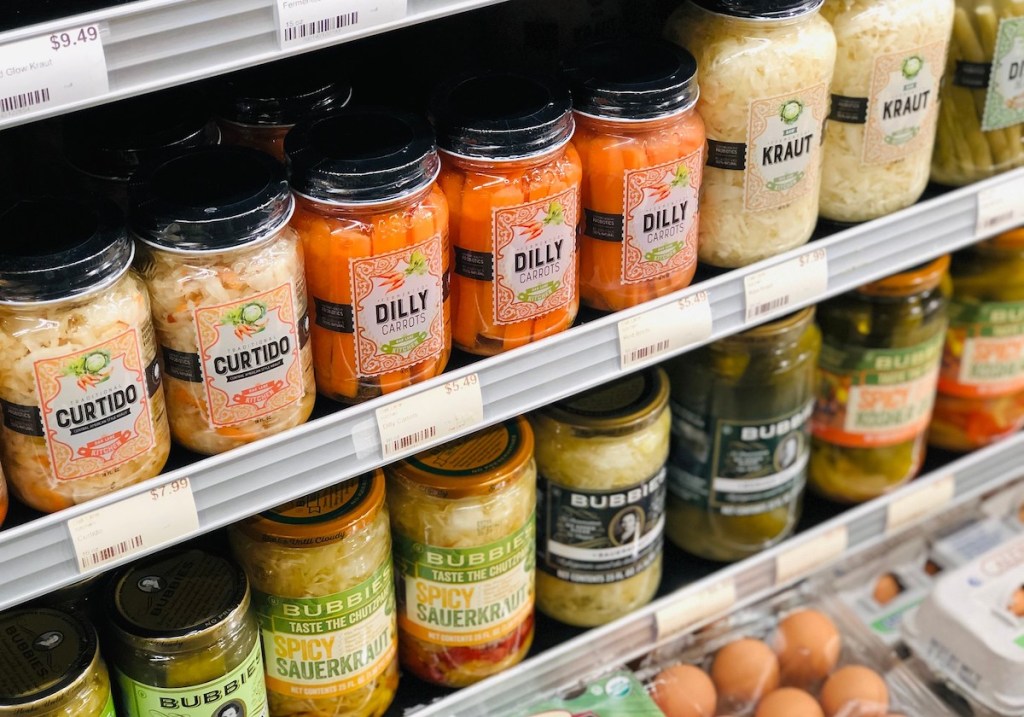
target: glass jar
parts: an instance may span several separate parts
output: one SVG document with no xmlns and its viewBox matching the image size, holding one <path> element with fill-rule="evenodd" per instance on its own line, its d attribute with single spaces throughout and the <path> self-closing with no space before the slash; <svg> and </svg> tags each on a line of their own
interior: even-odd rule
<svg viewBox="0 0 1024 717">
<path fill-rule="evenodd" d="M 705 128 L 694 108 L 698 97 L 696 60 L 688 52 L 664 41 L 604 41 L 584 47 L 563 68 L 572 89 L 576 126 L 573 141 L 583 165 L 582 203 L 584 216 L 580 241 L 580 293 L 582 301 L 593 308 L 609 311 L 620 310 L 686 287 L 692 280 L 697 265 L 698 199 L 704 162 Z"/>
<path fill-rule="evenodd" d="M 1024 75 L 1021 71 L 1019 43 L 1024 34 L 1024 12 L 1017 1 L 1001 2 L 994 0 L 956 0 L 957 7 L 946 67 L 947 78 L 942 87 L 938 135 L 932 165 L 931 179 L 942 184 L 960 186 L 1024 165 Z"/>
<path fill-rule="evenodd" d="M 1009 436 L 1024 426 L 1024 229 L 1017 229 L 954 254 L 951 265 L 953 296 L 949 309 L 950 325 L 947 334 L 934 412 L 929 431 L 929 444 L 949 450 L 966 451 L 981 447 Z"/>
<path fill-rule="evenodd" d="M 235 557 L 244 568 L 252 584 L 254 609 L 260 624 L 267 665 L 266 676 L 270 713 L 276 717 L 304 717 L 308 715 L 330 715 L 338 717 L 381 717 L 391 703 L 398 685 L 397 639 L 390 535 L 383 474 L 379 470 L 287 503 L 236 524 L 228 532 Z"/>
<path fill-rule="evenodd" d="M 542 408 L 529 417 L 535 434 L 538 472 L 537 542 L 538 546 L 537 606 L 546 614 L 568 624 L 586 627 L 607 623 L 648 603 L 657 592 L 662 572 L 662 550 L 665 519 L 665 463 L 669 449 L 668 379 L 660 368 L 655 368 L 636 373 Z"/>
<path fill-rule="evenodd" d="M 453 342 L 459 348 L 472 354 L 493 355 L 560 332 L 572 325 L 579 307 L 577 237 L 581 180 L 580 157 L 569 141 L 574 129 L 569 90 L 551 80 L 520 74 L 498 72 L 457 77 L 443 84 L 432 98 L 431 111 L 442 153 L 442 169 L 439 181 L 450 206 L 455 268 L 452 278 Z"/>
<path fill-rule="evenodd" d="M 142 244 L 138 263 L 152 297 L 154 322 L 162 354 L 171 429 L 176 441 L 197 453 L 216 454 L 303 423 L 312 411 L 315 395 L 301 245 L 296 234 L 287 224 L 294 206 L 281 164 L 264 154 L 248 148 L 212 147 L 193 150 L 143 168 L 132 178 L 132 230 Z"/>
<path fill-rule="evenodd" d="M 2 467 L 0 467 L 0 527 L 3 523 L 9 509 L 9 497 L 5 479 L 3 474 Z"/>
<path fill-rule="evenodd" d="M 951 289 L 948 272 L 948 255 L 821 303 L 817 310 L 823 338 L 812 423 L 812 450 L 809 476 L 812 488 L 829 499 L 850 503 L 868 501 L 898 487 L 915 477 L 924 459 L 927 427 L 932 413 L 947 322 L 947 310 Z"/>
<path fill-rule="evenodd" d="M 404 668 L 422 679 L 445 686 L 461 688 L 519 663 L 529 650 L 534 634 L 534 609 L 536 469 L 533 457 L 533 434 L 524 418 L 512 419 L 386 467 L 394 549 L 400 659 Z"/>
<path fill-rule="evenodd" d="M 248 717 L 267 715 L 267 698 L 258 624 L 250 608 L 250 588 L 242 569 L 220 557 L 195 549 L 169 551 L 145 558 L 120 572 L 113 581 L 108 603 L 112 647 L 111 656 L 119 692 L 119 705 L 127 717 L 146 717 L 171 713 L 177 717 Z"/>
<path fill-rule="evenodd" d="M 826 127 L 820 205 L 821 216 L 838 222 L 859 222 L 874 219 L 909 206 L 919 199 L 928 183 L 938 118 L 940 81 L 943 76 L 955 5 L 953 0 L 826 0 L 821 14 L 832 24 L 839 46 L 832 88 L 831 113 Z"/>
<path fill-rule="evenodd" d="M 15 497 L 36 510 L 51 513 L 159 475 L 169 455 L 170 441 L 148 297 L 143 282 L 130 270 L 134 249 L 124 229 L 120 212 L 109 202 L 90 204 L 62 197 L 38 197 L 0 202 L 0 217 L 6 240 L 0 251 L 0 403 L 5 417 L 0 432 L 3 469 Z"/>
<path fill-rule="evenodd" d="M 355 404 L 435 377 L 445 369 L 450 353 L 448 206 L 435 181 L 440 167 L 433 134 L 427 122 L 411 114 L 359 109 L 295 126 L 284 142 L 298 206 L 291 223 L 301 237 L 307 258 L 306 274 L 312 317 L 311 331 L 317 389 L 336 401 Z"/>
<path fill-rule="evenodd" d="M 675 545 L 702 558 L 723 561 L 740 560 L 778 543 L 792 533 L 800 517 L 810 451 L 810 419 L 814 402 L 814 373 L 822 338 L 813 321 L 813 307 L 716 342 L 672 360 L 665 366 L 670 376 L 673 443 L 668 465 L 669 485 L 666 532 Z"/>
<path fill-rule="evenodd" d="M 0 614 L 0 689 L 0 717 L 115 717 L 108 671 L 99 651 L 96 632 L 91 625 L 65 612 L 44 608 L 21 608 Z"/>
<path fill-rule="evenodd" d="M 804 244 L 810 238 L 817 221 L 821 179 L 822 129 L 828 113 L 829 93 L 836 57 L 836 40 L 830 25 L 818 14 L 823 0 L 689 0 L 669 18 L 666 36 L 694 53 L 701 73 L 701 96 L 696 108 L 707 126 L 708 154 L 702 189 L 698 258 L 720 268 L 744 266 Z"/>
</svg>

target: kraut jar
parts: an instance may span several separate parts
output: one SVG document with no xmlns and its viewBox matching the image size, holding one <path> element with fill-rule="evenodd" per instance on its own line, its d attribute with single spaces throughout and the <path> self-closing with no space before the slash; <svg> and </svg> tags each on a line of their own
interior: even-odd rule
<svg viewBox="0 0 1024 717">
<path fill-rule="evenodd" d="M 276 717 L 304 717 L 308 715 L 330 715 L 340 717 L 381 717 L 391 703 L 398 685 L 397 639 L 390 535 L 383 474 L 379 470 L 282 505 L 236 524 L 228 531 L 235 557 L 244 567 L 252 585 L 254 610 L 260 623 L 266 661 L 270 713 Z"/>
<path fill-rule="evenodd" d="M 694 53 L 701 73 L 701 96 L 697 108 L 707 127 L 708 155 L 703 181 L 699 239 L 701 261 L 720 267 L 740 267 L 804 244 L 810 237 L 817 221 L 821 178 L 822 130 L 829 108 L 829 90 L 836 58 L 836 40 L 830 25 L 818 14 L 823 0 L 689 0 L 669 18 L 666 36 Z"/>
<path fill-rule="evenodd" d="M 44 608 L 22 608 L 0 614 L 0 689 L 0 717 L 116 717 L 107 669 L 100 655 L 96 632 L 91 625 L 65 612 Z"/>
<path fill-rule="evenodd" d="M 162 355 L 171 428 L 175 440 L 192 451 L 213 455 L 303 423 L 310 416 L 315 398 L 301 247 L 296 233 L 287 225 L 294 205 L 281 165 L 265 154 L 248 148 L 213 147 L 194 150 L 143 168 L 131 179 L 132 229 L 142 244 L 138 263 L 152 298 L 154 322 Z"/>
<path fill-rule="evenodd" d="M 446 686 L 461 688 L 519 663 L 529 650 L 534 634 L 535 499 L 536 471 L 533 455 L 533 434 L 526 420 L 519 417 L 386 467 L 389 505 L 393 534 L 400 657 L 403 667 L 420 678 Z"/>
<path fill-rule="evenodd" d="M 577 237 L 581 181 L 580 157 L 569 141 L 574 127 L 568 90 L 554 81 L 520 74 L 500 72 L 456 77 L 442 84 L 432 99 L 431 110 L 444 163 L 439 181 L 450 206 L 455 269 L 452 279 L 454 345 L 472 354 L 493 355 L 560 332 L 573 324 L 579 307 Z"/>
<path fill-rule="evenodd" d="M 5 245 L 0 250 L 0 403 L 5 417 L 0 432 L 3 468 L 13 493 L 28 506 L 44 512 L 53 512 L 158 475 L 168 458 L 170 443 L 148 295 L 142 282 L 130 269 L 134 249 L 124 230 L 120 212 L 109 202 L 94 205 L 56 196 L 4 201 L 0 207 L 0 223 L 4 228 Z"/>
<path fill-rule="evenodd" d="M 580 242 L 580 293 L 583 303 L 600 310 L 620 310 L 686 287 L 692 279 L 697 265 L 698 199 L 704 162 L 705 128 L 694 108 L 698 97 L 696 60 L 688 52 L 664 41 L 606 41 L 587 46 L 568 61 L 563 71 L 572 88 L 576 125 L 573 141 L 583 165 L 582 205 L 583 221 Z"/>
<path fill-rule="evenodd" d="M 529 416 L 535 435 L 538 472 L 537 547 L 537 608 L 563 622 L 586 627 L 607 623 L 648 603 L 657 591 L 661 578 L 666 489 L 665 461 L 669 450 L 668 378 L 660 368 L 639 372 L 550 405 Z"/>
<path fill-rule="evenodd" d="M 305 251 L 315 372 L 318 391 L 335 400 L 351 404 L 380 396 L 439 375 L 448 362 L 451 341 L 449 279 L 448 206 L 435 181 L 440 167 L 433 134 L 427 122 L 413 115 L 382 110 L 353 110 L 296 126 L 285 139 L 291 185 L 298 198 L 292 224 L 301 237 Z"/>
</svg>

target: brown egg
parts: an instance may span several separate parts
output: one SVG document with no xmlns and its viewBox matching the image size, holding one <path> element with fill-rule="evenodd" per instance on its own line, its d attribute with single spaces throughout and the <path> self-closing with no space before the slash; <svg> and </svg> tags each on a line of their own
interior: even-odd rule
<svg viewBox="0 0 1024 717">
<path fill-rule="evenodd" d="M 842 644 L 840 633 L 831 619 L 823 613 L 812 609 L 806 609 L 792 613 L 780 622 L 775 635 L 774 646 L 780 664 L 782 685 L 809 688 L 824 679 L 834 670 L 840 655 Z"/>
<path fill-rule="evenodd" d="M 755 713 L 755 717 L 824 717 L 821 708 L 811 695 L 802 690 L 794 688 L 782 688 L 771 693 L 761 701 Z"/>
<path fill-rule="evenodd" d="M 879 577 L 875 585 L 873 593 L 873 597 L 876 603 L 883 606 L 888 604 L 903 592 L 903 588 L 897 577 L 890 573 L 886 573 Z"/>
<path fill-rule="evenodd" d="M 652 697 L 666 717 L 713 717 L 715 713 L 717 697 L 714 685 L 710 677 L 702 670 L 692 665 L 677 664 L 663 670 L 654 678 Z"/>
<path fill-rule="evenodd" d="M 822 687 L 820 701 L 826 717 L 834 717 L 838 715 L 845 717 L 885 717 L 889 707 L 889 695 L 887 686 L 883 678 L 873 670 L 864 666 L 852 665 L 840 669 L 831 675 Z"/>
<path fill-rule="evenodd" d="M 720 702 L 726 709 L 742 711 L 746 707 L 754 704 L 764 695 L 776 689 L 779 683 L 779 662 L 775 654 L 766 643 L 755 639 L 741 639 L 724 646 L 716 655 L 712 666 L 711 677 L 717 689 Z"/>
<path fill-rule="evenodd" d="M 1024 617 L 1024 587 L 1016 589 L 1011 598 L 1010 604 L 1007 606 L 1011 613 L 1018 617 Z"/>
</svg>

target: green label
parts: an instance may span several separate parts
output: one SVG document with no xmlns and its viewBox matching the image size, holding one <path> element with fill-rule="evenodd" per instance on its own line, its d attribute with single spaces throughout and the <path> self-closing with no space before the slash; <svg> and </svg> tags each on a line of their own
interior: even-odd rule
<svg viewBox="0 0 1024 717">
<path fill-rule="evenodd" d="M 1024 122 L 1024 18 L 1005 18 L 1000 23 L 997 38 L 991 76 L 982 123 L 982 130 L 987 132 L 1012 126 Z"/>
<path fill-rule="evenodd" d="M 1024 635 L 1022 635 L 1015 640 L 1015 644 L 1021 647 L 1024 647 Z"/>
<path fill-rule="evenodd" d="M 643 684 L 628 672 L 619 672 L 604 679 L 591 683 L 581 695 L 568 699 L 553 699 L 534 706 L 521 713 L 519 717 L 583 717 L 591 715 L 605 717 L 659 717 L 663 714 L 648 694 Z"/>
<path fill-rule="evenodd" d="M 912 347 L 893 349 L 863 349 L 851 347 L 839 347 L 826 343 L 822 347 L 819 366 L 822 370 L 833 373 L 851 375 L 853 385 L 888 385 L 912 382 L 926 376 L 935 370 L 944 342 L 944 331 L 937 331 L 935 335 L 924 342 Z"/>
<path fill-rule="evenodd" d="M 441 583 L 464 584 L 494 578 L 518 568 L 523 562 L 529 562 L 532 568 L 534 543 L 534 520 L 531 519 L 513 534 L 501 540 L 478 547 L 466 548 L 443 548 L 414 541 L 399 533 L 393 536 L 397 566 L 405 578 L 421 578 Z"/>
<path fill-rule="evenodd" d="M 116 717 L 112 693 L 108 692 L 107 700 L 98 717 Z"/>
<path fill-rule="evenodd" d="M 949 306 L 950 328 L 970 328 L 972 336 L 994 337 L 998 338 L 1024 335 L 1024 302 L 1001 302 L 979 303 L 954 299 Z"/>
</svg>

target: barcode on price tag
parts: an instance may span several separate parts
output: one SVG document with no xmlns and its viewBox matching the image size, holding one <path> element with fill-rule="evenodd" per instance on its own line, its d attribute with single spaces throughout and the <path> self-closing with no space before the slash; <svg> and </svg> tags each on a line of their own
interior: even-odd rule
<svg viewBox="0 0 1024 717">
<path fill-rule="evenodd" d="M 903 490 L 907 493 L 895 497 L 888 507 L 886 526 L 887 533 L 893 533 L 907 526 L 918 522 L 939 511 L 951 502 L 955 496 L 956 483 L 954 474 L 947 474 L 941 478 L 924 484 L 912 484 Z"/>
<path fill-rule="evenodd" d="M 848 532 L 845 526 L 839 526 L 802 542 L 781 552 L 776 559 L 776 571 L 775 584 L 779 585 L 808 574 L 832 561 L 843 553 L 848 545 Z"/>
<path fill-rule="evenodd" d="M 618 324 L 620 355 L 620 368 L 624 370 L 655 362 L 664 354 L 679 350 L 708 338 L 712 331 L 712 315 L 707 291 L 698 291 L 669 304 L 645 312 L 637 316 L 622 320 Z"/>
<path fill-rule="evenodd" d="M 478 375 L 474 373 L 377 409 L 376 418 L 385 460 L 436 440 L 445 438 L 463 430 L 483 422 L 483 404 Z"/>
<path fill-rule="evenodd" d="M 811 250 L 800 256 L 764 270 L 748 275 L 744 281 L 745 303 L 745 323 L 760 321 L 770 315 L 787 312 L 804 302 L 820 298 L 828 288 L 828 266 L 826 249 L 820 248 Z"/>
<path fill-rule="evenodd" d="M 978 200 L 976 232 L 979 236 L 989 236 L 1024 225 L 1024 177 L 1018 177 L 978 192 Z"/>
<path fill-rule="evenodd" d="M 735 604 L 737 597 L 735 582 L 732 578 L 725 578 L 697 591 L 688 593 L 668 606 L 658 611 L 655 617 L 658 640 L 678 633 L 708 618 L 723 613 Z"/>
<path fill-rule="evenodd" d="M 79 573 L 96 568 L 146 549 L 151 549 L 179 541 L 199 530 L 198 515 L 189 477 L 176 479 L 143 493 L 68 520 L 67 525 L 77 558 Z"/>
<path fill-rule="evenodd" d="M 402 19 L 407 14 L 407 0 L 277 0 L 276 14 L 280 47 L 284 48 L 330 37 L 351 31 Z"/>
</svg>

